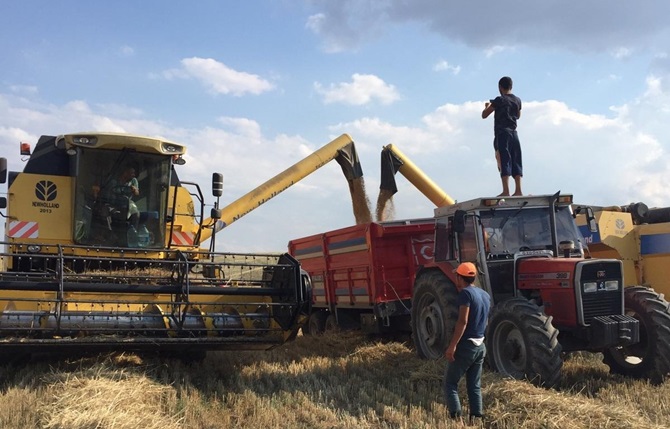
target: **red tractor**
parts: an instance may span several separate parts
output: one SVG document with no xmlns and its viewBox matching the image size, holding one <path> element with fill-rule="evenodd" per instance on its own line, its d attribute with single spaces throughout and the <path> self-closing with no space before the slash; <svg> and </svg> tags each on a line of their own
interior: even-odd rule
<svg viewBox="0 0 670 429">
<path fill-rule="evenodd" d="M 540 385 L 553 386 L 559 381 L 562 364 L 562 352 L 581 350 L 597 351 L 626 346 L 639 341 L 639 324 L 637 320 L 624 314 L 622 262 L 614 259 L 584 259 L 584 247 L 571 210 L 572 195 L 557 195 L 479 199 L 436 209 L 436 228 L 434 262 L 420 271 L 416 278 L 412 310 L 413 335 L 418 352 L 422 357 L 433 358 L 443 355 L 457 317 L 453 268 L 460 261 L 476 262 L 480 272 L 479 283 L 491 295 L 493 302 L 486 339 L 489 363 L 497 372 L 517 378 L 527 378 Z"/>
</svg>

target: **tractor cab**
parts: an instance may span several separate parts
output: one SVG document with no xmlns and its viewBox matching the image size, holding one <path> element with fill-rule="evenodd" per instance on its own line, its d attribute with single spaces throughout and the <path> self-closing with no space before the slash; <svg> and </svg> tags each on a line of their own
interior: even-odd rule
<svg viewBox="0 0 670 429">
<path fill-rule="evenodd" d="M 454 240 L 452 248 L 458 252 L 458 260 L 476 262 L 483 274 L 480 278 L 483 287 L 494 297 L 494 301 L 500 301 L 516 295 L 518 264 L 520 260 L 530 258 L 552 258 L 556 257 L 583 258 L 585 249 L 583 238 L 575 224 L 570 205 L 572 199 L 572 195 L 554 195 L 554 196 L 491 198 L 480 199 L 436 209 L 437 227 L 438 234 L 447 235 L 452 222 L 455 234 L 442 238 L 436 236 L 436 243 L 443 243 L 447 240 Z M 436 252 L 436 261 L 442 255 Z"/>
</svg>

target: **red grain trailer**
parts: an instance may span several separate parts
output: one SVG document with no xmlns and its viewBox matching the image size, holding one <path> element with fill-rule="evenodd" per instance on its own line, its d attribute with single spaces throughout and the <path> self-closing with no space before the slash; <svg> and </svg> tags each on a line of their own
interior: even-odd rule
<svg viewBox="0 0 670 429">
<path fill-rule="evenodd" d="M 299 260 L 303 268 L 310 274 L 313 288 L 313 311 L 305 330 L 311 333 L 319 333 L 339 326 L 345 328 L 361 328 L 367 332 L 402 331 L 411 332 L 410 313 L 415 275 L 420 267 L 432 261 L 435 226 L 435 220 L 431 218 L 393 222 L 368 223 L 357 225 L 289 241 L 289 253 Z"/>
</svg>

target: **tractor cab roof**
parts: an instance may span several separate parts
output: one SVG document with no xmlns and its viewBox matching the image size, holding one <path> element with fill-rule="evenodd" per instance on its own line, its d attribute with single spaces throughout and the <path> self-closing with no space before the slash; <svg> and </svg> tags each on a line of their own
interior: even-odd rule
<svg viewBox="0 0 670 429">
<path fill-rule="evenodd" d="M 553 195 L 534 195 L 514 197 L 482 197 L 462 202 L 458 202 L 449 206 L 436 208 L 434 212 L 435 217 L 441 217 L 453 215 L 457 210 L 472 211 L 489 209 L 494 208 L 507 208 L 546 207 L 550 205 L 553 198 L 557 197 L 556 206 L 568 206 L 572 204 L 573 198 L 573 194 L 555 194 Z"/>
</svg>

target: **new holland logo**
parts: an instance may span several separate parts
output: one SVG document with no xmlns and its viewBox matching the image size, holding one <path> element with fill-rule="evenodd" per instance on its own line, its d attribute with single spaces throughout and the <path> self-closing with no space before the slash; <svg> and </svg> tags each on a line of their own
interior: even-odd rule
<svg viewBox="0 0 670 429">
<path fill-rule="evenodd" d="M 36 185 L 35 190 L 35 194 L 38 199 L 42 201 L 53 201 L 57 196 L 57 188 L 55 184 L 50 181 L 45 180 L 39 181 Z"/>
<path fill-rule="evenodd" d="M 35 196 L 40 201 L 33 201 L 33 207 L 46 208 L 59 208 L 59 204 L 51 201 L 56 200 L 57 194 L 57 188 L 56 184 L 47 180 L 43 180 L 36 183 L 35 190 Z"/>
</svg>

